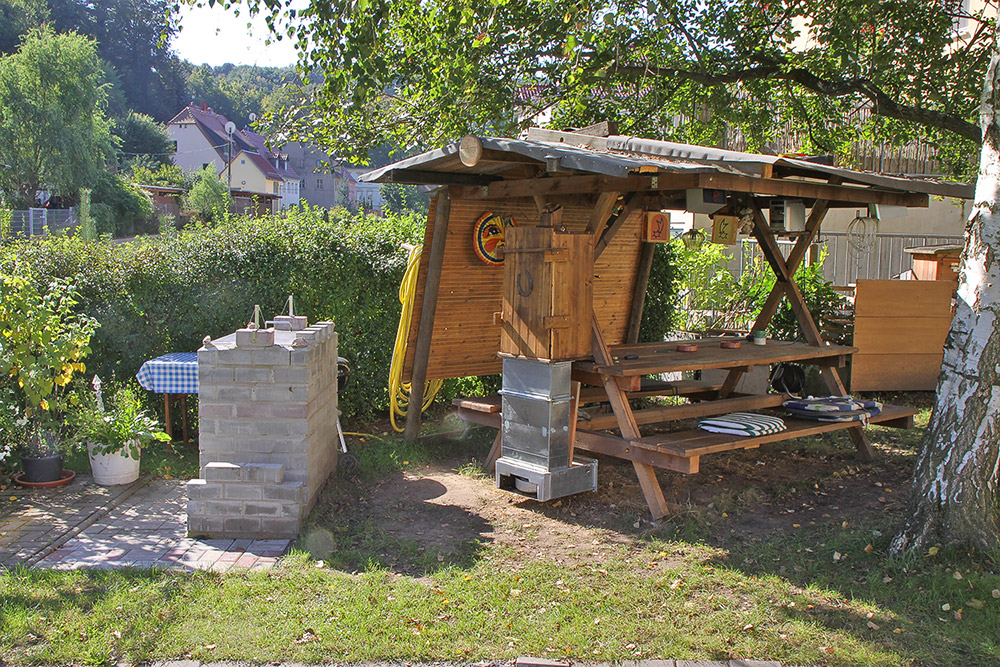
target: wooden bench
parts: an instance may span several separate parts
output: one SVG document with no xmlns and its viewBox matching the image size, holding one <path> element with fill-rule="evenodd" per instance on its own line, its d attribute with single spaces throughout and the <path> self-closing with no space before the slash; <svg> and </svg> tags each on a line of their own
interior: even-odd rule
<svg viewBox="0 0 1000 667">
<path fill-rule="evenodd" d="M 577 449 L 627 458 L 638 462 L 693 475 L 699 471 L 699 463 L 701 455 L 740 449 L 752 449 L 764 444 L 840 430 L 858 426 L 859 422 L 822 422 L 782 416 L 786 430 L 777 433 L 752 437 L 707 432 L 698 428 L 646 436 L 630 442 L 623 452 L 620 437 L 583 429 L 577 430 L 576 441 Z M 919 410 L 901 406 L 885 405 L 881 414 L 870 418 L 869 423 L 887 427 L 908 429 L 913 427 L 913 417 Z"/>
</svg>

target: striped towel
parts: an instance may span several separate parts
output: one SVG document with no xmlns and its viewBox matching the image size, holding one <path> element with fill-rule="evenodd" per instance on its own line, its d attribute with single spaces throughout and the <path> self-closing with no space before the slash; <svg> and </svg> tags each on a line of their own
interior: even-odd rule
<svg viewBox="0 0 1000 667">
<path fill-rule="evenodd" d="M 780 432 L 786 429 L 784 422 L 780 418 L 762 414 L 740 412 L 727 414 L 722 416 L 703 419 L 698 423 L 698 427 L 709 432 L 744 436 L 748 437 L 766 435 Z"/>
<path fill-rule="evenodd" d="M 866 424 L 870 417 L 881 414 L 882 408 L 882 403 L 871 400 L 856 399 L 849 396 L 833 397 L 835 396 L 816 398 L 812 397 L 787 401 L 782 404 L 792 415 L 804 419 L 826 422 L 847 422 L 858 421 Z"/>
</svg>

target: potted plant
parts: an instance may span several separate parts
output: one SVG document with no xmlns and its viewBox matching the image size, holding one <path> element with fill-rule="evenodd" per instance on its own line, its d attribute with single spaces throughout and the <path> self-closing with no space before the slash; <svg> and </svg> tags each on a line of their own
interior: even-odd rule
<svg viewBox="0 0 1000 667">
<path fill-rule="evenodd" d="M 107 486 L 132 483 L 138 478 L 142 447 L 154 441 L 169 442 L 170 437 L 159 428 L 159 423 L 143 408 L 138 391 L 133 383 L 125 383 L 116 390 L 105 407 L 100 381 L 95 375 L 93 383 L 94 392 L 79 415 L 80 433 L 82 440 L 86 442 L 94 479 L 99 484 Z"/>
<path fill-rule="evenodd" d="M 66 280 L 53 280 L 42 291 L 31 279 L 30 270 L 21 262 L 11 272 L 0 275 L 0 390 L 0 402 L 11 411 L 0 424 L 0 436 L 16 445 L 22 457 L 25 473 L 20 481 L 31 483 L 58 482 L 62 477 L 62 454 L 76 443 L 69 436 L 69 418 L 80 402 L 71 384 L 75 375 L 86 370 L 82 360 L 89 352 L 89 341 L 98 324 L 93 318 L 74 312 L 73 307 L 77 304 L 75 288 Z"/>
</svg>

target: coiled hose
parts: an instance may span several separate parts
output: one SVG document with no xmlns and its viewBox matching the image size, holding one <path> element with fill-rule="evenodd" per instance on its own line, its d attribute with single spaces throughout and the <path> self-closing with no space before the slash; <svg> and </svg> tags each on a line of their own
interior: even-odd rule
<svg viewBox="0 0 1000 667">
<path fill-rule="evenodd" d="M 404 428 L 396 425 L 396 416 L 404 418 L 408 412 L 411 384 L 402 382 L 402 377 L 417 281 L 419 262 L 423 246 L 414 246 L 409 251 L 406 270 L 400 285 L 399 298 L 402 307 L 394 346 L 389 378 L 390 408 L 390 421 L 393 429 L 397 432 L 402 432 Z M 425 384 L 421 413 L 429 407 L 442 385 L 442 380 L 429 380 Z"/>
</svg>

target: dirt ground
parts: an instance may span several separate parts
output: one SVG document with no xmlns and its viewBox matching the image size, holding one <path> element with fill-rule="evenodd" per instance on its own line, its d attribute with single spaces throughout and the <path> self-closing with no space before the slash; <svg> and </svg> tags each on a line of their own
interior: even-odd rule
<svg viewBox="0 0 1000 667">
<path fill-rule="evenodd" d="M 300 545 L 318 557 L 332 557 L 344 569 L 361 569 L 372 560 L 400 574 L 420 575 L 448 563 L 466 564 L 483 548 L 499 549 L 514 566 L 526 559 L 548 559 L 560 564 L 597 563 L 650 537 L 678 530 L 692 522 L 710 523 L 718 540 L 766 539 L 771 534 L 814 524 L 851 522 L 878 514 L 898 515 L 902 510 L 920 432 L 878 428 L 868 431 L 878 454 L 875 462 L 865 463 L 856 458 L 848 436 L 842 432 L 703 457 L 699 475 L 685 475 L 664 471 L 657 473 L 666 498 L 676 510 L 671 516 L 652 522 L 630 463 L 599 456 L 598 490 L 542 504 L 497 487 L 472 461 L 485 459 L 493 430 L 476 428 L 463 437 L 446 457 L 427 464 L 404 467 L 374 482 L 333 480 L 314 511 Z M 907 395 L 907 403 L 924 408 L 929 399 L 920 395 Z"/>
</svg>

